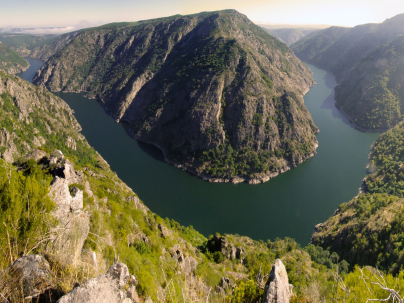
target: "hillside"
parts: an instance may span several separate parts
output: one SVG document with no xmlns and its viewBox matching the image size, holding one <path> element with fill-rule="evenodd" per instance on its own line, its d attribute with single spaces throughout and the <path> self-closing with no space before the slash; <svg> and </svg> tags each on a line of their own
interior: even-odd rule
<svg viewBox="0 0 404 303">
<path fill-rule="evenodd" d="M 5 34 L 0 34 L 0 42 L 2 43 L 23 57 L 27 57 L 40 59 L 45 61 L 57 51 L 60 46 L 54 43 L 56 36 L 54 35 L 31 35 L 29 34 L 7 33 Z M 62 38 L 59 38 L 60 41 L 66 41 Z M 65 34 L 64 37 L 69 36 L 69 34 Z"/>
<path fill-rule="evenodd" d="M 404 165 L 404 155 L 402 147 L 404 142 L 404 122 L 400 122 L 396 127 L 380 136 L 372 147 L 372 151 L 370 155 L 370 160 L 367 169 L 370 174 L 365 179 L 363 185 L 363 191 L 371 193 L 376 193 L 392 195 L 402 198 L 404 198 L 404 175 L 403 171 Z"/>
<path fill-rule="evenodd" d="M 399 63 L 400 41 L 398 37 L 404 33 L 404 13 L 389 19 L 379 24 L 366 24 L 357 26 L 353 28 L 335 28 L 327 29 L 301 40 L 292 47 L 298 57 L 335 74 L 338 84 L 335 90 L 336 106 L 342 109 L 347 115 L 355 126 L 362 130 L 372 131 L 389 129 L 401 120 L 402 109 L 400 104 L 401 94 L 400 85 L 396 79 L 403 76 L 399 65 L 396 69 L 393 64 Z"/>
<path fill-rule="evenodd" d="M 80 127 L 67 104 L 44 89 L 33 85 L 17 77 L 0 72 L 0 128 L 1 159 L 0 172 L 0 218 L 3 223 L 0 227 L 0 248 L 4 253 L 0 255 L 0 292 L 7 302 L 22 302 L 26 296 L 33 301 L 54 302 L 67 293 L 89 285 L 86 280 L 104 274 L 110 265 L 119 266 L 124 262 L 131 283 L 118 285 L 125 297 L 130 295 L 137 302 L 179 301 L 230 302 L 258 302 L 262 299 L 266 282 L 274 260 L 280 257 L 285 265 L 290 283 L 294 285 L 291 302 L 320 302 L 329 301 L 346 302 L 350 298 L 361 300 L 368 297 L 383 297 L 384 293 L 375 285 L 368 292 L 358 289 L 356 282 L 362 274 L 358 269 L 349 272 L 349 265 L 335 254 L 312 245 L 303 249 L 291 239 L 262 242 L 238 235 L 214 235 L 206 238 L 191 227 L 184 227 L 171 219 L 163 219 L 149 210 L 131 189 L 126 186 L 79 132 Z M 342 290 L 333 289 L 336 262 L 345 285 L 352 290 L 349 296 Z M 30 268 L 29 260 L 36 260 L 40 267 Z M 373 269 L 364 270 L 365 277 L 372 277 Z M 385 275 L 389 282 L 394 278 L 390 275 Z M 102 282 L 102 277 L 90 282 Z M 24 279 L 19 280 L 19 276 L 25 273 Z M 397 281 L 404 282 L 402 275 Z M 396 284 L 387 283 L 391 288 Z"/>
<path fill-rule="evenodd" d="M 319 29 L 313 28 L 277 28 L 273 29 L 269 28 L 265 28 L 265 26 L 261 25 L 262 28 L 266 31 L 274 36 L 283 42 L 284 42 L 289 46 L 297 42 L 303 38 L 316 32 L 320 30 Z"/>
<path fill-rule="evenodd" d="M 130 124 L 130 133 L 135 138 L 155 145 L 163 151 L 167 161 L 211 181 L 263 182 L 295 166 L 316 153 L 317 141 L 314 135 L 317 129 L 304 105 L 302 96 L 313 83 L 310 70 L 297 59 L 287 46 L 271 36 L 236 11 L 229 10 L 185 16 L 177 16 L 134 23 L 117 23 L 72 33 L 70 37 L 74 37 L 66 46 L 62 48 L 43 66 L 34 79 L 35 84 L 47 86 L 51 91 L 85 91 L 88 97 L 99 99 L 103 107 L 118 121 L 124 121 Z"/>
<path fill-rule="evenodd" d="M 402 84 L 404 79 L 404 63 L 402 59 L 404 55 L 404 36 L 402 35 L 389 43 L 381 45 L 368 54 L 351 69 L 348 74 L 335 88 L 335 98 L 337 101 L 336 105 L 345 112 L 349 114 L 350 119 L 359 127 L 369 130 L 383 130 L 390 129 L 400 121 L 404 112 L 404 88 Z"/>
<path fill-rule="evenodd" d="M 0 42 L 0 69 L 12 74 L 19 73 L 24 71 L 28 69 L 29 65 L 28 61 L 23 58 L 5 45 Z"/>
<path fill-rule="evenodd" d="M 404 204 L 403 169 L 404 157 L 402 145 L 404 137 L 404 126 L 402 122 L 391 130 L 381 135 L 374 144 L 370 158 L 368 169 L 371 174 L 365 178 L 362 188 L 363 193 L 356 197 L 350 202 L 342 204 L 326 222 L 316 226 L 316 231 L 313 235 L 311 243 L 322 247 L 336 253 L 351 264 L 367 265 L 376 266 L 381 269 L 395 273 L 399 272 L 403 264 L 402 250 L 404 231 L 402 223 L 404 212 Z"/>
</svg>

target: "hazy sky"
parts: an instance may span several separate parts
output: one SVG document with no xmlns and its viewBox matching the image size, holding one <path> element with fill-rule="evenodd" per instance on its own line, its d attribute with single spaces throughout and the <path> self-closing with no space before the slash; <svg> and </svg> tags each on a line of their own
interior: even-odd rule
<svg viewBox="0 0 404 303">
<path fill-rule="evenodd" d="M 353 26 L 359 24 L 374 22 L 381 22 L 385 19 L 404 12 L 404 0 L 205 0 L 201 1 L 195 0 L 51 0 L 0 0 L 0 27 L 28 27 L 51 26 L 67 26 L 75 28 L 81 21 L 82 25 L 96 25 L 118 21 L 134 21 L 180 14 L 185 14 L 233 8 L 248 16 L 254 22 L 263 22 L 293 24 L 324 24 Z"/>
</svg>

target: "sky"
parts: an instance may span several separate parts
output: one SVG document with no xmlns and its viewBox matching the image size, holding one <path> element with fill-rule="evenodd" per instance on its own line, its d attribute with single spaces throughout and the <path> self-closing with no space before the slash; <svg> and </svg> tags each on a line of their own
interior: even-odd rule
<svg viewBox="0 0 404 303">
<path fill-rule="evenodd" d="M 210 11 L 226 9 L 235 9 L 244 14 L 255 23 L 300 24 L 323 24 L 347 26 L 353 26 L 366 23 L 378 23 L 404 12 L 404 0 L 205 0 L 201 1 L 197 0 L 0 0 L 0 28 L 25 27 L 66 27 L 70 30 L 99 25 L 112 22 L 135 21 L 181 14 L 190 14 L 205 11 Z M 57 32 L 63 29 L 47 29 L 48 32 Z"/>
</svg>

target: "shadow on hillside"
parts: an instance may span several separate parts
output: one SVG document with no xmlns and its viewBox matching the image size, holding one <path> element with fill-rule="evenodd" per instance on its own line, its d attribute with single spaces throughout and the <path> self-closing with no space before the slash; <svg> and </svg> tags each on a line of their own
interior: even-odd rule
<svg viewBox="0 0 404 303">
<path fill-rule="evenodd" d="M 136 140 L 137 143 L 141 150 L 145 152 L 149 155 L 154 159 L 165 163 L 164 156 L 161 150 L 155 146 L 151 144 L 145 143 L 135 139 L 132 140 Z M 129 124 L 125 122 L 121 122 L 121 124 L 128 136 L 131 137 L 129 129 L 130 129 L 130 125 Z"/>
</svg>

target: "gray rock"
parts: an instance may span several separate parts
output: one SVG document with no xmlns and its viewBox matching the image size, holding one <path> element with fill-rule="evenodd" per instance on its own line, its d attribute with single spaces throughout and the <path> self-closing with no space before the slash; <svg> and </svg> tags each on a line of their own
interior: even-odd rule
<svg viewBox="0 0 404 303">
<path fill-rule="evenodd" d="M 37 162 L 43 158 L 47 156 L 46 152 L 43 151 L 39 149 L 35 148 L 30 153 L 25 156 L 26 160 L 28 160 L 32 159 L 36 161 Z"/>
<path fill-rule="evenodd" d="M 68 136 L 66 140 L 65 145 L 69 148 L 73 150 L 76 150 L 77 146 L 76 142 L 73 137 L 69 136 Z"/>
<path fill-rule="evenodd" d="M 166 238 L 170 236 L 171 234 L 171 233 L 164 225 L 160 224 L 158 224 L 158 227 L 161 233 L 161 237 Z"/>
<path fill-rule="evenodd" d="M 216 293 L 221 294 L 219 295 L 225 296 L 225 294 L 226 294 L 224 289 L 222 287 L 218 286 L 216 286 L 215 289 Z"/>
<path fill-rule="evenodd" d="M 88 280 L 80 286 L 76 287 L 69 293 L 58 300 L 58 303 L 87 303 L 91 302 L 104 303 L 121 303 L 123 302 L 128 303 L 133 302 L 138 298 L 135 289 L 136 281 L 129 273 L 127 266 L 122 263 L 116 263 L 110 267 L 106 274 Z"/>
<path fill-rule="evenodd" d="M 16 135 L 14 134 L 10 134 L 4 127 L 0 132 L 0 146 L 5 147 L 6 147 L 6 149 L 2 155 L 2 158 L 8 162 L 11 163 L 15 162 L 14 161 L 14 157 L 19 155 L 18 151 L 13 141 L 13 135 Z"/>
<path fill-rule="evenodd" d="M 231 289 L 235 288 L 235 286 L 228 277 L 222 277 L 219 283 L 219 286 L 223 288 L 224 289 L 233 288 Z"/>
<path fill-rule="evenodd" d="M 52 154 L 50 158 L 49 159 L 49 164 L 52 165 L 53 165 L 60 161 L 64 159 L 64 157 L 63 153 L 59 150 L 55 150 Z"/>
<path fill-rule="evenodd" d="M 263 303 L 290 303 L 290 298 L 292 294 L 291 288 L 292 288 L 288 281 L 288 277 L 285 266 L 280 259 L 276 259 L 274 264 L 270 273 L 269 278 L 265 286 L 263 301 Z"/>
<path fill-rule="evenodd" d="M 226 258 L 231 260 L 236 259 L 242 259 L 243 253 L 244 255 L 244 250 L 241 246 L 236 248 L 233 244 L 229 243 L 228 239 L 225 237 L 220 237 L 216 235 L 215 235 L 209 240 L 208 241 L 208 246 L 210 251 L 213 252 L 219 251 L 222 252 L 223 256 Z"/>
<path fill-rule="evenodd" d="M 173 258 L 178 262 L 178 266 L 179 268 L 185 275 L 190 276 L 193 274 L 197 267 L 198 263 L 193 257 L 189 256 L 185 256 L 181 247 L 178 243 L 171 248 L 170 253 Z"/>
<path fill-rule="evenodd" d="M 11 138 L 9 132 L 6 130 L 8 129 L 2 128 L 0 132 L 0 146 L 4 147 L 7 146 L 8 141 L 9 142 Z"/>
<path fill-rule="evenodd" d="M 55 231 L 55 235 L 52 242 L 52 250 L 58 257 L 61 262 L 65 263 L 74 264 L 80 259 L 81 251 L 90 229 L 89 218 L 88 214 L 82 211 L 83 207 L 83 191 L 77 188 L 73 188 L 73 197 L 69 191 L 69 181 L 63 178 L 55 177 L 49 194 L 58 207 L 53 212 L 54 217 L 60 221 Z"/>
<path fill-rule="evenodd" d="M 243 247 L 237 247 L 236 252 L 236 258 L 239 259 L 243 259 L 243 257 L 245 253 L 245 251 Z"/>
<path fill-rule="evenodd" d="M 146 215 L 147 215 L 148 208 L 143 204 L 137 196 L 135 196 L 131 195 L 126 198 L 127 200 L 133 202 L 136 208 L 137 209 L 141 211 Z"/>
<path fill-rule="evenodd" d="M 85 190 L 87 193 L 89 197 L 93 197 L 94 195 L 91 189 L 90 182 L 89 184 L 88 180 L 86 180 L 84 186 L 85 186 Z"/>
<path fill-rule="evenodd" d="M 35 136 L 34 135 L 33 142 L 34 146 L 36 147 L 40 147 L 42 144 L 41 140 Z"/>
<path fill-rule="evenodd" d="M 52 134 L 52 131 L 50 127 L 47 123 L 44 123 L 46 129 L 48 133 L 48 134 Z"/>
<path fill-rule="evenodd" d="M 62 166 L 61 168 L 64 178 L 70 182 L 68 183 L 81 183 L 82 181 L 82 177 L 74 170 L 74 166 L 70 161 L 66 159 L 64 162 L 64 163 L 59 164 Z"/>
<path fill-rule="evenodd" d="M 38 255 L 27 255 L 17 260 L 6 269 L 5 272 L 8 278 L 7 280 L 7 284 L 12 285 L 21 285 L 25 298 L 32 298 L 37 296 L 44 292 L 53 286 L 53 281 L 54 277 L 52 272 L 50 271 L 50 267 L 48 263 L 42 256 Z"/>
</svg>

